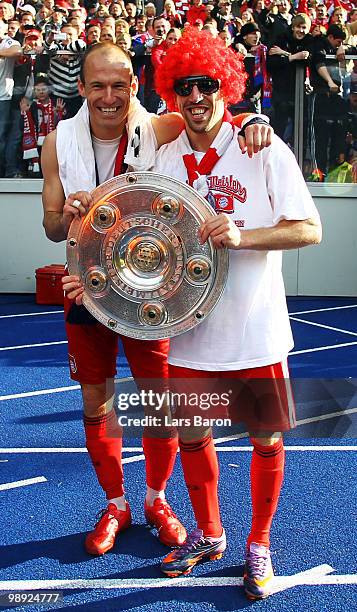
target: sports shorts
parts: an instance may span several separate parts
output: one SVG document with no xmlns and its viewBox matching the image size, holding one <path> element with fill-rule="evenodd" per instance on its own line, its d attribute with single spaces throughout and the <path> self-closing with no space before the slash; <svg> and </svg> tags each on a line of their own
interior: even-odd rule
<svg viewBox="0 0 357 612">
<path fill-rule="evenodd" d="M 122 340 L 124 351 L 130 367 L 132 374 L 136 381 L 140 379 L 151 379 L 156 380 L 167 379 L 168 375 L 167 355 L 169 348 L 169 340 L 160 340 L 150 341 L 134 339 L 119 335 L 95 320 L 83 306 L 79 307 L 65 296 L 64 301 L 65 324 L 68 341 L 68 354 L 71 378 L 83 384 L 100 384 L 116 375 L 116 360 L 118 353 L 118 337 Z"/>
<path fill-rule="evenodd" d="M 199 424 L 200 419 L 212 419 L 212 424 L 219 424 L 222 419 L 228 418 L 232 424 L 243 423 L 248 432 L 261 435 L 290 430 L 296 426 L 295 404 L 291 387 L 287 362 L 283 361 L 275 364 L 254 368 L 232 371 L 204 371 L 169 365 L 169 385 L 172 396 L 173 413 L 179 418 L 190 420 L 191 424 Z"/>
</svg>

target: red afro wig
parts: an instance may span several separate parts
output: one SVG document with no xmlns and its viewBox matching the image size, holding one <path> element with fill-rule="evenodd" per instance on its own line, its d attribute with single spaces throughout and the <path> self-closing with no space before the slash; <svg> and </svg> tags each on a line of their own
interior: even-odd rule
<svg viewBox="0 0 357 612">
<path fill-rule="evenodd" d="M 168 50 L 163 62 L 157 69 L 155 81 L 157 93 L 165 100 L 170 110 L 177 110 L 176 101 L 176 95 L 173 88 L 174 83 L 177 79 L 192 75 L 206 75 L 220 80 L 221 84 L 220 92 L 226 104 L 237 102 L 242 98 L 245 89 L 246 75 L 241 55 L 236 53 L 231 49 L 225 47 L 221 39 L 215 38 L 207 31 L 200 31 L 192 27 L 187 29 L 177 43 Z"/>
</svg>

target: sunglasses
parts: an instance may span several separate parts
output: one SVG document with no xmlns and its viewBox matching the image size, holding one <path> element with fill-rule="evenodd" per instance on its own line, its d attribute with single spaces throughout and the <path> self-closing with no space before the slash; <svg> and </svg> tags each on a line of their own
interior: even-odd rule
<svg viewBox="0 0 357 612">
<path fill-rule="evenodd" d="M 193 76 L 191 77 L 186 77 L 176 80 L 173 87 L 176 94 L 180 96 L 185 97 L 189 96 L 192 92 L 195 85 L 196 85 L 200 92 L 205 95 L 210 95 L 217 92 L 220 87 L 220 83 L 218 79 L 214 79 L 210 77 L 206 76 Z"/>
</svg>

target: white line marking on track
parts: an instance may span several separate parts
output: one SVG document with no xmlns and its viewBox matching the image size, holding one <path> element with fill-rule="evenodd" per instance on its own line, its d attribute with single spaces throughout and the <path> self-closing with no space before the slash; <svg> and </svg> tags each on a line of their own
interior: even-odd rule
<svg viewBox="0 0 357 612">
<path fill-rule="evenodd" d="M 306 419 L 298 420 L 296 423 L 297 427 L 301 425 L 305 425 L 306 424 L 344 416 L 348 414 L 353 414 L 357 412 L 357 408 L 352 408 L 345 410 L 341 411 L 318 416 L 319 417 L 313 417 Z M 236 435 L 232 435 L 215 439 L 215 444 L 241 439 L 249 437 L 247 432 L 243 432 Z"/>
<path fill-rule="evenodd" d="M 296 317 L 290 316 L 290 319 L 294 321 L 317 327 L 349 335 L 356 337 L 357 333 L 339 328 L 322 324 L 319 323 L 306 320 Z"/>
<path fill-rule="evenodd" d="M 292 316 L 295 315 L 308 314 L 313 313 L 330 311 L 346 309 L 357 308 L 357 303 L 352 305 L 347 305 L 332 307 L 323 308 L 306 310 L 288 313 Z M 63 309 L 61 310 L 48 311 L 38 312 L 20 313 L 16 314 L 0 315 L 0 319 L 33 316 L 38 316 L 56 314 L 60 314 L 64 312 Z"/>
<path fill-rule="evenodd" d="M 73 590 L 78 589 L 115 590 L 161 588 L 172 588 L 181 587 L 185 588 L 200 587 L 216 587 L 241 586 L 243 582 L 243 577 L 180 577 L 170 579 L 166 578 L 128 579 L 103 579 L 49 580 L 18 580 L 0 581 L 0 591 L 52 590 L 57 589 Z M 329 565 L 324 564 L 290 576 L 276 576 L 274 592 L 278 592 L 299 585 L 317 586 L 324 585 L 357 585 L 357 575 L 326 575 L 335 570 Z"/>
<path fill-rule="evenodd" d="M 313 348 L 294 351 L 290 352 L 289 355 L 290 356 L 308 353 L 310 353 L 328 350 L 342 348 L 348 347 L 352 346 L 357 345 L 357 342 L 351 342 L 347 343 L 344 343 L 332 345 L 325 345 L 327 346 Z"/>
<path fill-rule="evenodd" d="M 4 401 L 14 399 L 18 399 L 28 397 L 44 395 L 64 392 L 78 390 L 80 389 L 80 385 L 72 385 L 70 386 L 57 388 L 40 390 L 30 392 L 26 392 L 14 394 L 0 396 L 0 401 Z"/>
<path fill-rule="evenodd" d="M 74 453 L 86 453 L 87 449 L 84 447 L 52 447 L 33 447 L 31 448 L 0 448 L 0 454 L 34 454 L 51 453 L 55 454 Z M 346 446 L 333 445 L 329 446 L 327 445 L 320 446 L 314 445 L 308 445 L 304 446 L 300 445 L 285 445 L 285 449 L 288 451 L 323 451 L 327 452 L 346 451 L 357 451 L 357 446 L 350 445 Z M 250 452 L 254 448 L 251 446 L 232 446 L 222 447 L 220 446 L 216 448 L 217 451 L 228 452 L 234 451 L 239 452 Z M 142 454 L 143 449 L 139 447 L 123 447 L 123 453 L 128 452 L 141 452 Z M 136 457 L 130 457 L 123 459 L 124 462 L 129 463 L 135 460 L 143 459 L 145 455 L 139 455 Z M 227 441 L 235 440 L 237 438 L 233 436 L 229 438 L 216 439 L 214 444 L 218 444 Z"/>
<path fill-rule="evenodd" d="M 38 477 L 17 481 L 8 483 L 0 484 L 0 491 L 2 491 L 31 485 L 44 482 L 48 482 L 46 478 L 42 476 Z"/>
<path fill-rule="evenodd" d="M 293 316 L 297 315 L 314 313 L 338 310 L 354 308 L 357 308 L 357 304 L 352 304 L 354 305 L 347 305 L 332 307 L 316 309 L 307 310 L 294 312 L 289 313 L 289 316 Z"/>
<path fill-rule="evenodd" d="M 65 386 L 63 387 L 46 389 L 19 393 L 0 396 L 0 401 L 5 401 L 13 399 L 18 399 L 28 397 L 57 393 L 77 390 L 80 389 L 80 385 L 71 385 L 69 386 Z M 114 383 L 121 383 L 130 381 L 134 380 L 132 376 L 127 376 L 129 377 L 116 378 Z"/>
<path fill-rule="evenodd" d="M 145 456 L 142 454 L 140 455 L 129 457 L 122 459 L 122 463 L 131 463 L 145 460 Z"/>
<path fill-rule="evenodd" d="M 339 445 L 331 446 L 309 446 L 289 445 L 285 445 L 285 450 L 288 451 L 300 452 L 309 451 L 317 452 L 320 451 L 328 452 L 345 451 L 357 451 L 357 446 L 337 446 Z M 250 452 L 253 450 L 253 446 L 229 446 L 225 447 L 216 447 L 217 452 Z"/>
<path fill-rule="evenodd" d="M 0 347 L 0 351 L 5 351 L 22 349 L 29 348 L 41 347 L 57 345 L 68 344 L 69 343 L 66 340 L 62 341 L 58 341 L 42 343 L 38 343 L 25 345 L 21 345 L 4 347 Z"/>
<path fill-rule="evenodd" d="M 0 315 L 0 319 L 14 318 L 18 317 L 37 316 L 55 314 L 63 313 L 65 311 L 61 310 L 58 310 L 54 311 L 35 312 L 31 313 L 24 313 L 5 315 Z"/>
</svg>

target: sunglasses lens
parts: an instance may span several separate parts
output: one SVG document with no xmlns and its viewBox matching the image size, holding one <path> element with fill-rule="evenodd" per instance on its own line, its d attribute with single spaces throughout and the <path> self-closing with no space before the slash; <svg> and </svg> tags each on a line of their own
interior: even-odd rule
<svg viewBox="0 0 357 612">
<path fill-rule="evenodd" d="M 208 77 L 203 77 L 191 78 L 189 77 L 185 79 L 180 79 L 175 82 L 174 86 L 174 90 L 177 95 L 184 97 L 189 96 L 192 92 L 194 86 L 196 85 L 201 93 L 206 95 L 210 95 L 218 91 L 219 87 L 219 81 L 215 79 Z"/>
<path fill-rule="evenodd" d="M 208 78 L 209 79 L 202 80 L 202 84 L 198 84 L 198 87 L 201 92 L 201 93 L 209 95 L 214 93 L 218 91 L 219 87 L 219 83 L 217 80 Z"/>
</svg>

